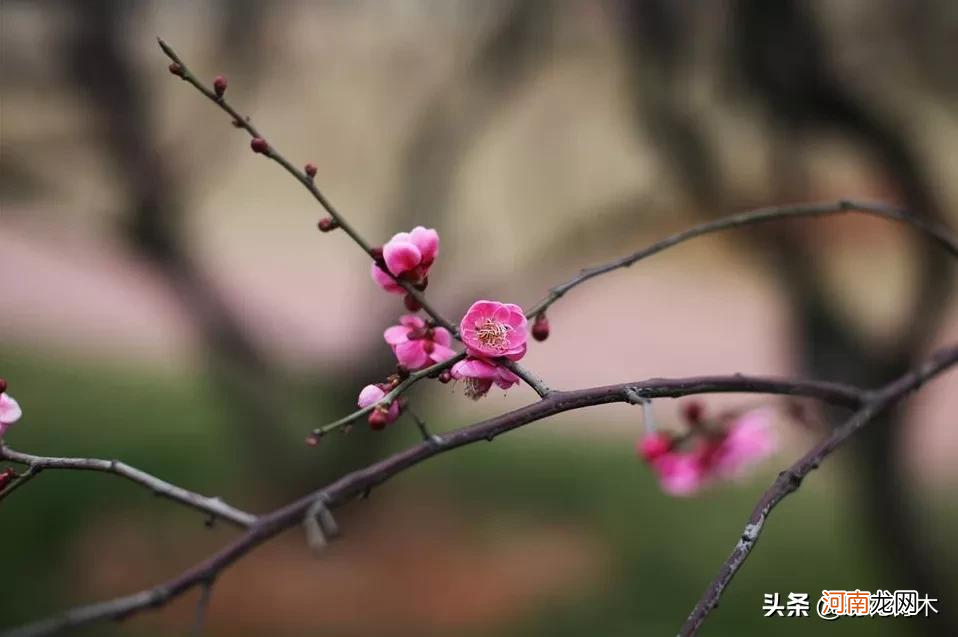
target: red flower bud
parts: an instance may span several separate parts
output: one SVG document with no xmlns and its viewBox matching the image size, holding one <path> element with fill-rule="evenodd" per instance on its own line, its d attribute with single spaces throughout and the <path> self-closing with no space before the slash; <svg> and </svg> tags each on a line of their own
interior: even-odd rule
<svg viewBox="0 0 958 637">
<path fill-rule="evenodd" d="M 7 386 L 7 382 L 4 378 L 0 378 L 0 393 L 2 393 L 6 391 Z"/>
<path fill-rule="evenodd" d="M 438 379 L 441 383 L 446 384 L 452 380 L 452 376 L 449 370 L 444 370 L 439 374 Z"/>
<path fill-rule="evenodd" d="M 254 137 L 250 143 L 251 148 L 255 153 L 264 154 L 269 154 L 269 146 L 267 142 L 262 138 L 258 137 Z"/>
<path fill-rule="evenodd" d="M 0 491 L 4 488 L 18 476 L 14 469 L 8 468 L 0 472 Z"/>
<path fill-rule="evenodd" d="M 315 447 L 319 444 L 320 436 L 313 434 L 309 434 L 305 440 L 305 444 L 311 447 Z"/>
<path fill-rule="evenodd" d="M 331 217 L 327 217 L 320 219 L 317 225 L 320 231 L 324 232 L 329 232 L 338 228 L 339 225 L 337 221 Z"/>
<path fill-rule="evenodd" d="M 650 462 L 660 457 L 671 450 L 673 442 L 669 436 L 661 433 L 653 433 L 645 436 L 638 442 L 637 449 L 638 454 L 646 461 Z"/>
<path fill-rule="evenodd" d="M 375 408 L 369 415 L 368 420 L 371 429 L 376 430 L 382 430 L 387 425 L 388 421 L 386 412 Z"/>
<path fill-rule="evenodd" d="M 422 308 L 422 306 L 417 299 L 410 294 L 406 294 L 404 297 L 404 304 L 407 309 L 412 312 L 416 312 Z"/>
<path fill-rule="evenodd" d="M 685 420 L 691 425 L 696 425 L 700 424 L 704 411 L 704 404 L 698 400 L 691 400 L 683 403 L 682 410 Z"/>
<path fill-rule="evenodd" d="M 228 85 L 225 76 L 220 75 L 215 78 L 213 83 L 214 91 L 217 97 L 222 97 L 224 94 Z"/>
<path fill-rule="evenodd" d="M 173 61 L 168 67 L 169 71 L 173 74 L 180 77 L 184 77 L 184 70 L 182 65 Z"/>
<path fill-rule="evenodd" d="M 538 314 L 536 317 L 532 327 L 532 335 L 534 339 L 541 342 L 549 338 L 550 330 L 549 322 L 545 314 Z"/>
<path fill-rule="evenodd" d="M 306 174 L 310 179 L 314 178 L 317 173 L 317 169 L 316 165 L 310 162 L 305 165 L 304 170 Z"/>
</svg>

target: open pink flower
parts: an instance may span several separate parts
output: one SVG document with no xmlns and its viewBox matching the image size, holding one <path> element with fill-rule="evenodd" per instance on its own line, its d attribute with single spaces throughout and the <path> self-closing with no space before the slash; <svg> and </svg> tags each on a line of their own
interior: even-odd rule
<svg viewBox="0 0 958 637">
<path fill-rule="evenodd" d="M 519 360 L 525 355 L 527 344 L 527 321 L 521 308 L 514 304 L 505 304 L 494 301 L 481 300 L 474 303 L 466 313 L 460 324 L 460 334 L 470 356 L 487 358 L 506 357 L 512 360 Z"/>
<path fill-rule="evenodd" d="M 742 413 L 731 422 L 725 436 L 718 442 L 716 447 L 710 455 L 710 464 L 713 472 L 719 477 L 726 479 L 736 478 L 741 476 L 756 464 L 774 452 L 777 447 L 777 441 L 772 430 L 772 411 L 766 408 L 759 408 Z"/>
<path fill-rule="evenodd" d="M 423 319 L 415 315 L 402 315 L 400 319 L 400 325 L 390 327 L 385 330 L 384 335 L 385 341 L 389 344 L 397 358 L 398 362 L 409 370 L 418 370 L 431 364 L 444 361 L 455 355 L 455 351 L 450 348 L 452 337 L 447 329 L 440 327 L 429 328 Z"/>
<path fill-rule="evenodd" d="M 2 438 L 10 426 L 14 423 L 19 420 L 22 415 L 22 411 L 17 401 L 5 393 L 0 393 L 0 438 Z"/>
<path fill-rule="evenodd" d="M 403 232 L 395 234 L 383 247 L 383 259 L 389 272 L 385 272 L 374 262 L 371 267 L 371 275 L 375 282 L 387 292 L 401 294 L 405 293 L 404 289 L 393 280 L 389 273 L 397 277 L 402 277 L 413 282 L 420 283 L 426 279 L 430 267 L 438 255 L 439 237 L 435 230 L 418 226 L 408 233 Z"/>
<path fill-rule="evenodd" d="M 702 461 L 702 456 L 698 453 L 682 453 L 669 451 L 657 457 L 650 463 L 653 470 L 659 478 L 660 485 L 666 493 L 676 496 L 689 496 L 701 489 L 708 482 L 709 477 L 706 465 Z"/>
<path fill-rule="evenodd" d="M 480 358 L 467 358 L 453 365 L 451 372 L 453 378 L 464 381 L 465 395 L 476 400 L 486 395 L 494 383 L 502 389 L 507 389 L 520 382 L 520 378 L 507 369 Z"/>
</svg>

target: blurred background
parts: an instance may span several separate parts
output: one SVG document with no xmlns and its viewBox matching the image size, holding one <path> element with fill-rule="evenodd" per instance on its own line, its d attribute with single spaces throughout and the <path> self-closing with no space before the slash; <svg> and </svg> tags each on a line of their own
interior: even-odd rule
<svg viewBox="0 0 958 637">
<path fill-rule="evenodd" d="M 204 79 L 227 75 L 230 98 L 294 164 L 316 163 L 320 188 L 373 244 L 418 224 L 438 228 L 443 240 L 428 295 L 451 318 L 483 296 L 529 305 L 579 270 L 711 217 L 765 204 L 854 197 L 899 204 L 928 219 L 958 227 L 958 5 L 950 1 L 529 1 L 395 0 L 391 2 L 128 1 L 8 2 L 0 6 L 0 371 L 26 415 L 5 437 L 10 447 L 38 454 L 119 458 L 172 482 L 264 513 L 344 472 L 418 440 L 407 420 L 377 434 L 363 426 L 308 449 L 305 433 L 353 409 L 359 388 L 390 373 L 393 359 L 380 335 L 402 309 L 369 280 L 367 259 L 342 233 L 320 234 L 314 226 L 323 212 L 277 165 L 249 152 L 248 138 L 208 101 L 170 75 L 154 37 L 161 34 Z M 755 476 L 687 500 L 665 497 L 633 451 L 641 425 L 636 408 L 612 406 L 565 414 L 485 444 L 442 456 L 388 483 L 338 515 L 345 537 L 316 560 L 295 528 L 227 571 L 215 585 L 205 634 L 292 636 L 673 635 L 735 542 L 755 500 L 772 478 L 842 416 L 803 404 L 804 418 L 781 418 L 782 451 Z M 552 338 L 531 347 L 525 362 L 558 389 L 708 372 L 797 375 L 874 386 L 894 377 L 935 347 L 958 340 L 955 272 L 945 254 L 908 229 L 874 219 L 851 217 L 781 223 L 704 238 L 574 290 L 551 310 Z M 762 541 L 703 630 L 705 635 L 957 635 L 958 379 L 952 371 L 855 440 L 774 513 Z M 48 472 L 3 502 L 0 511 L 0 626 L 6 627 L 73 605 L 125 594 L 170 578 L 236 534 L 111 476 Z M 853 589 L 914 589 L 940 599 L 934 618 L 822 620 L 762 617 L 762 594 Z M 437 431 L 458 427 L 535 399 L 526 387 L 472 403 L 452 386 L 423 382 L 410 397 Z M 187 633 L 196 592 L 118 626 L 99 625 L 77 634 L 155 636 Z M 792 414 L 795 406 L 757 396 L 707 397 L 709 411 L 769 402 Z M 680 402 L 661 400 L 654 407 L 663 426 L 677 425 Z"/>
</svg>

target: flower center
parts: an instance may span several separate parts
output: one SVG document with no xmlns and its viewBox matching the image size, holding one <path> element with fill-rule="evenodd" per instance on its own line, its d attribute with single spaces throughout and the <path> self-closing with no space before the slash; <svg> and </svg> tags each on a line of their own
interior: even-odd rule
<svg viewBox="0 0 958 637">
<path fill-rule="evenodd" d="M 490 388 L 483 380 L 475 378 L 468 377 L 464 379 L 464 392 L 465 396 L 474 400 L 477 400 L 481 398 L 488 392 Z"/>
<path fill-rule="evenodd" d="M 501 323 L 487 317 L 476 329 L 476 337 L 484 346 L 499 350 L 508 348 L 508 340 L 507 335 L 510 330 L 510 326 Z"/>
</svg>

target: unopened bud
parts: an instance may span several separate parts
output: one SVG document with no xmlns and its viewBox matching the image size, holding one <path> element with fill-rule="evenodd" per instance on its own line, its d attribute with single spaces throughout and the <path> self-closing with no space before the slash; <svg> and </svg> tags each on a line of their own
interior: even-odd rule
<svg viewBox="0 0 958 637">
<path fill-rule="evenodd" d="M 339 226 L 338 222 L 331 217 L 327 217 L 320 219 L 317 225 L 320 231 L 324 232 L 329 232 L 338 228 Z"/>
<path fill-rule="evenodd" d="M 4 378 L 0 378 L 0 393 L 2 393 L 6 391 L 7 386 L 7 382 Z"/>
<path fill-rule="evenodd" d="M 0 472 L 0 490 L 4 489 L 5 487 L 17 477 L 16 471 L 12 468 L 8 468 Z"/>
<path fill-rule="evenodd" d="M 310 162 L 305 165 L 304 170 L 307 176 L 311 179 L 315 177 L 317 173 L 317 169 L 316 165 Z"/>
<path fill-rule="evenodd" d="M 264 154 L 269 154 L 269 146 L 265 139 L 258 137 L 254 137 L 250 143 L 251 148 L 255 153 Z"/>
<path fill-rule="evenodd" d="M 704 404 L 698 400 L 692 400 L 684 403 L 682 407 L 682 412 L 685 419 L 689 424 L 694 425 L 700 424 L 704 411 Z"/>
<path fill-rule="evenodd" d="M 412 312 L 416 312 L 422 308 L 422 306 L 418 300 L 414 296 L 410 294 L 406 294 L 404 297 L 404 304 L 407 309 Z"/>
<path fill-rule="evenodd" d="M 452 376 L 449 370 L 444 370 L 439 374 L 438 379 L 441 383 L 446 384 L 452 380 Z"/>
<path fill-rule="evenodd" d="M 550 331 L 549 322 L 545 314 L 538 314 L 536 317 L 532 327 L 532 335 L 535 340 L 540 342 L 545 340 L 549 337 Z"/>
<path fill-rule="evenodd" d="M 311 447 L 315 447 L 319 444 L 320 436 L 314 433 L 308 435 L 305 440 L 305 444 Z"/>
<path fill-rule="evenodd" d="M 368 420 L 371 429 L 376 430 L 382 430 L 388 423 L 387 413 L 377 408 L 370 413 Z"/>
<path fill-rule="evenodd" d="M 662 456 L 671 450 L 673 442 L 669 436 L 661 433 L 654 433 L 645 436 L 639 440 L 637 447 L 637 452 L 645 461 L 650 462 Z"/>
<path fill-rule="evenodd" d="M 184 77 L 184 70 L 182 65 L 176 62 L 172 62 L 168 67 L 169 71 L 173 74 L 180 77 Z"/>
<path fill-rule="evenodd" d="M 226 90 L 228 85 L 227 81 L 225 77 L 220 75 L 215 78 L 213 83 L 214 91 L 217 97 L 222 97 Z"/>
</svg>

